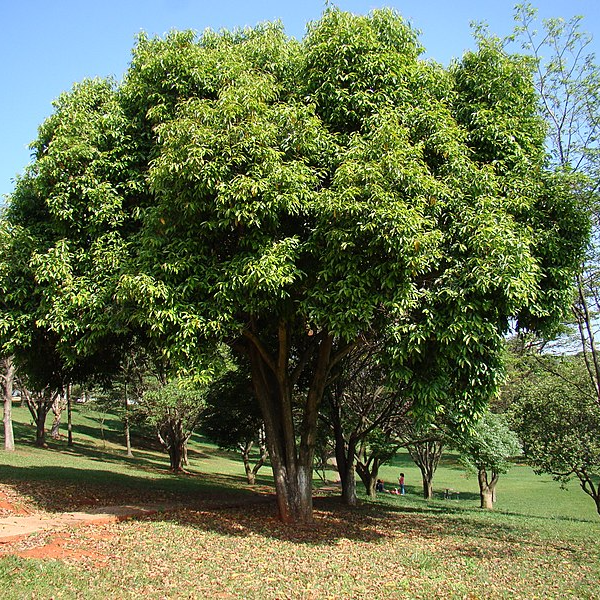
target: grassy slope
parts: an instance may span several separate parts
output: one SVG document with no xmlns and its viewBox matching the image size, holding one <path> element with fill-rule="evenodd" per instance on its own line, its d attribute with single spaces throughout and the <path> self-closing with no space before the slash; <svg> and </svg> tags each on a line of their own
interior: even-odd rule
<svg viewBox="0 0 600 600">
<path fill-rule="evenodd" d="M 447 487 L 460 491 L 461 500 L 421 500 L 419 471 L 404 454 L 381 472 L 386 481 L 393 482 L 401 470 L 406 474 L 409 494 L 404 497 L 381 495 L 373 503 L 364 499 L 359 509 L 349 512 L 333 498 L 317 499 L 315 525 L 298 529 L 285 528 L 274 517 L 274 502 L 248 504 L 241 463 L 197 438 L 191 450 L 191 476 L 172 476 L 166 471 L 167 457 L 151 449 L 135 450 L 136 458 L 127 460 L 116 431 L 118 422 L 87 410 L 76 415 L 76 448 L 68 450 L 64 441 L 50 442 L 51 450 L 38 450 L 22 441 L 34 437 L 25 410 L 15 409 L 18 451 L 0 460 L 0 483 L 9 483 L 42 508 L 53 510 L 85 504 L 134 499 L 169 501 L 194 498 L 200 503 L 193 509 L 106 527 L 102 536 L 90 543 L 89 531 L 73 531 L 69 543 L 80 559 L 48 562 L 7 556 L 0 560 L 0 587 L 5 598 L 139 598 L 142 594 L 150 598 L 398 598 L 597 598 L 600 575 L 599 520 L 590 499 L 574 485 L 566 492 L 548 477 L 536 477 L 528 467 L 518 466 L 500 480 L 496 512 L 479 511 L 476 478 L 466 478 L 450 457 L 439 469 L 434 483 L 437 490 Z M 95 559 L 85 557 L 91 545 L 97 554 Z M 223 507 L 234 492 L 239 501 Z M 262 485 L 270 485 L 269 473 L 263 473 Z M 99 433 L 102 420 L 105 431 L 103 442 Z"/>
</svg>

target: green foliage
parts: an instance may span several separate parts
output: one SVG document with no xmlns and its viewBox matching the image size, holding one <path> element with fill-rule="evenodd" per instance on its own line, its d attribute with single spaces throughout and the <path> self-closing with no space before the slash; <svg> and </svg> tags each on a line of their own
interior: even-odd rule
<svg viewBox="0 0 600 600">
<path fill-rule="evenodd" d="M 586 367 L 581 357 L 566 357 L 561 359 L 553 357 L 543 357 L 535 370 L 527 369 L 523 378 L 516 381 L 511 414 L 517 430 L 523 441 L 525 455 L 538 473 L 549 473 L 557 480 L 565 483 L 574 477 L 579 480 L 583 489 L 600 505 L 600 441 L 598 434 L 600 427 L 600 407 Z"/>
<path fill-rule="evenodd" d="M 568 286 L 587 239 L 587 228 L 578 204 L 546 170 L 543 131 L 527 61 L 507 54 L 494 40 L 479 39 L 479 47 L 449 69 L 422 59 L 416 32 L 395 12 L 383 9 L 360 17 L 329 7 L 300 42 L 286 38 L 280 23 L 232 32 L 174 32 L 161 39 L 140 36 L 123 83 L 87 81 L 60 97 L 33 145 L 35 161 L 18 183 L 6 216 L 25 253 L 18 292 L 28 300 L 16 308 L 51 335 L 62 356 L 73 362 L 141 329 L 174 368 L 194 370 L 201 355 L 221 341 L 233 346 L 250 339 L 261 356 L 282 354 L 264 363 L 287 381 L 303 381 L 295 373 L 310 369 L 311 345 L 333 337 L 340 345 L 357 344 L 374 333 L 387 338 L 388 365 L 419 412 L 435 413 L 441 403 L 464 417 L 477 413 L 497 389 L 502 340 L 512 318 L 533 329 L 549 329 L 563 315 Z M 290 336 L 284 345 L 277 337 L 284 325 Z"/>
<path fill-rule="evenodd" d="M 160 386 L 155 389 L 146 391 L 143 395 L 136 409 L 144 418 L 147 423 L 153 426 L 159 431 L 175 422 L 181 422 L 185 435 L 191 434 L 198 423 L 205 406 L 206 388 L 188 380 L 177 379 Z"/>
<path fill-rule="evenodd" d="M 236 450 L 250 443 L 259 442 L 261 438 L 261 432 L 264 427 L 259 407 L 253 392 L 251 377 L 247 367 L 240 364 L 227 371 L 210 385 L 206 398 L 206 404 L 201 421 L 200 429 L 203 434 L 223 448 Z"/>
<path fill-rule="evenodd" d="M 475 472 L 479 472 L 483 470 L 498 474 L 506 473 L 512 465 L 512 460 L 521 453 L 521 446 L 517 436 L 509 427 L 506 416 L 493 413 L 488 411 L 468 430 L 455 441 L 456 446 L 460 449 L 461 460 L 466 467 Z"/>
<path fill-rule="evenodd" d="M 5 214 L 13 245 L 12 257 L 21 257 L 12 268 L 11 297 L 15 298 L 15 307 L 9 311 L 13 317 L 21 310 L 28 319 L 24 323 L 44 331 L 66 360 L 74 361 L 77 356 L 88 355 L 119 337 L 123 321 L 116 321 L 113 298 L 114 281 L 127 255 L 125 233 L 131 225 L 125 223 L 124 201 L 130 194 L 130 146 L 125 130 L 126 124 L 111 81 L 93 80 L 77 84 L 70 93 L 63 94 L 55 103 L 55 112 L 40 128 L 38 138 L 32 145 L 35 160 L 18 182 Z M 11 331 L 13 342 L 26 346 L 20 327 Z"/>
</svg>

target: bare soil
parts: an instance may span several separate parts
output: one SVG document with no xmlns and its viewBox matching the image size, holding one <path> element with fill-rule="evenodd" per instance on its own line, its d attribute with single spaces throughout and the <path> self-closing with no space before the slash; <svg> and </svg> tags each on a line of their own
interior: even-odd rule
<svg viewBox="0 0 600 600">
<path fill-rule="evenodd" d="M 74 561 L 91 561 L 100 568 L 109 558 L 97 550 L 98 546 L 107 546 L 95 542 L 108 540 L 115 534 L 111 532 L 111 525 L 124 520 L 148 517 L 157 513 L 168 512 L 185 508 L 181 501 L 166 501 L 158 503 L 132 503 L 127 495 L 122 498 L 123 503 L 100 506 L 89 502 L 89 491 L 81 490 L 81 497 L 71 497 L 71 502 L 68 508 L 74 507 L 78 509 L 67 512 L 59 512 L 41 509 L 9 485 L 0 484 L 0 555 L 11 554 L 26 558 Z M 204 498 L 203 505 L 221 506 L 239 503 L 240 499 Z M 243 500 L 250 503 L 270 501 L 272 495 L 263 493 Z M 85 526 L 85 533 L 79 530 Z"/>
</svg>

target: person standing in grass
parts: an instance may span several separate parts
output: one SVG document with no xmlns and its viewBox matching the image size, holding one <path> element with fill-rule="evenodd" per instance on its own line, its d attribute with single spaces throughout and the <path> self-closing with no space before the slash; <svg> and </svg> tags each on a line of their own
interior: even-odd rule
<svg viewBox="0 0 600 600">
<path fill-rule="evenodd" d="M 405 495 L 405 486 L 404 479 L 405 481 L 404 473 L 400 473 L 399 482 L 400 489 L 400 493 L 401 495 Z"/>
</svg>

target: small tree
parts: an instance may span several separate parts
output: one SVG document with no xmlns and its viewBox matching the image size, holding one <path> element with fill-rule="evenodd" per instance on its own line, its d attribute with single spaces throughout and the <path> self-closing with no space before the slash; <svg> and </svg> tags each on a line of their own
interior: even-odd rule
<svg viewBox="0 0 600 600">
<path fill-rule="evenodd" d="M 406 447 L 413 460 L 421 471 L 423 488 L 423 498 L 428 499 L 433 499 L 433 477 L 438 466 L 441 458 L 444 445 L 444 440 L 440 437 L 436 437 L 436 433 L 432 431 L 430 436 L 422 439 L 416 439 L 407 444 Z"/>
<path fill-rule="evenodd" d="M 206 400 L 206 408 L 202 416 L 202 432 L 222 448 L 235 450 L 241 453 L 248 483 L 254 486 L 257 474 L 268 458 L 264 426 L 258 404 L 253 393 L 251 377 L 248 369 L 238 364 L 235 368 L 227 372 L 210 386 Z M 259 451 L 258 459 L 252 466 L 251 453 L 255 446 Z"/>
<path fill-rule="evenodd" d="M 461 454 L 461 460 L 468 469 L 477 473 L 480 492 L 481 508 L 491 510 L 496 499 L 496 486 L 500 475 L 507 472 L 511 465 L 510 459 L 520 453 L 521 449 L 517 436 L 508 426 L 504 416 L 487 411 L 470 429 L 463 434 L 456 435 L 455 442 Z"/>
<path fill-rule="evenodd" d="M 155 428 L 158 439 L 169 455 L 170 461 L 170 467 L 173 472 L 182 472 L 187 452 L 186 444 L 199 422 L 205 406 L 205 390 L 188 380 L 178 379 L 170 382 L 155 390 L 147 391 L 142 397 L 139 410 L 144 416 L 146 421 Z"/>
<path fill-rule="evenodd" d="M 367 493 L 369 497 L 374 498 L 376 494 L 376 484 L 379 468 L 384 464 L 390 461 L 397 452 L 399 445 L 392 432 L 377 428 L 369 433 L 369 435 L 362 439 L 356 453 L 356 471 L 364 485 Z"/>
<path fill-rule="evenodd" d="M 594 500 L 598 514 L 600 514 L 600 413 L 597 403 L 597 390 L 589 378 L 587 369 L 581 357 L 568 357 L 564 358 L 544 357 L 545 367 L 522 380 L 520 392 L 515 396 L 511 414 L 515 428 L 521 437 L 525 455 L 537 473 L 547 473 L 564 485 L 572 478 L 578 479 L 582 490 Z"/>
<path fill-rule="evenodd" d="M 433 478 L 439 464 L 444 447 L 449 443 L 448 431 L 456 427 L 456 419 L 445 413 L 439 414 L 433 419 L 410 413 L 407 413 L 400 423 L 396 433 L 398 440 L 408 451 L 411 457 L 421 472 L 423 488 L 423 498 L 428 499 L 433 499 Z"/>
<path fill-rule="evenodd" d="M 345 504 L 356 505 L 356 470 L 355 463 L 357 455 L 361 464 L 359 474 L 366 487 L 369 494 L 374 494 L 374 487 L 380 462 L 387 454 L 387 450 L 381 454 L 382 431 L 392 431 L 410 408 L 410 402 L 404 399 L 398 388 L 391 389 L 386 379 L 387 373 L 385 366 L 380 361 L 383 343 L 371 343 L 360 349 L 355 349 L 339 365 L 325 395 L 326 405 L 321 413 L 322 418 L 330 426 L 334 441 L 336 461 L 342 487 L 342 498 Z M 378 430 L 378 435 L 371 435 Z"/>
</svg>

